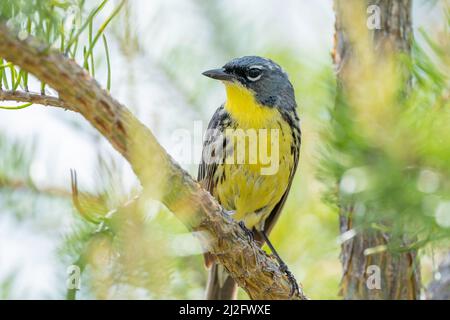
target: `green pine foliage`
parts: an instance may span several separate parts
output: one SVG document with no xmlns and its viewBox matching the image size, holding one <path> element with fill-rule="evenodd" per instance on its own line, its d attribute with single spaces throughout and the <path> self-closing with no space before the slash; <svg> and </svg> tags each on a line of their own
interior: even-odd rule
<svg viewBox="0 0 450 320">
<path fill-rule="evenodd" d="M 323 153 L 323 159 L 320 176 L 328 187 L 327 199 L 335 206 L 340 198 L 342 207 L 353 206 L 356 231 L 370 226 L 384 230 L 388 228 L 382 221 L 391 221 L 389 230 L 398 239 L 405 236 L 417 240 L 412 246 L 421 248 L 430 243 L 439 246 L 448 247 L 450 232 L 450 133 L 450 104 L 449 99 L 450 51 L 448 35 L 442 35 L 439 42 L 422 31 L 420 36 L 425 40 L 423 46 L 414 41 L 411 59 L 403 58 L 402 62 L 406 63 L 412 76 L 412 87 L 406 97 L 399 96 L 391 105 L 385 106 L 376 105 L 364 110 L 370 120 L 366 123 L 361 120 L 357 110 L 341 97 L 337 97 L 336 106 L 329 110 L 331 120 L 323 135 L 326 142 Z M 406 250 L 393 242 L 389 250 Z M 385 110 L 382 121 L 376 121 L 380 109 Z M 404 89 L 399 86 L 399 92 Z"/>
</svg>

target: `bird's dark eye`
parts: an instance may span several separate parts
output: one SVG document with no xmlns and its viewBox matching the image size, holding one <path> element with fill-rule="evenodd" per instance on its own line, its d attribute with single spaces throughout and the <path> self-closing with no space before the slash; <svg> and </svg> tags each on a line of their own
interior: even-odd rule
<svg viewBox="0 0 450 320">
<path fill-rule="evenodd" d="M 262 75 L 262 70 L 259 68 L 258 68 L 252 67 L 254 68 L 250 68 L 247 72 L 247 76 L 248 80 L 252 81 L 256 81 L 259 80 Z"/>
</svg>

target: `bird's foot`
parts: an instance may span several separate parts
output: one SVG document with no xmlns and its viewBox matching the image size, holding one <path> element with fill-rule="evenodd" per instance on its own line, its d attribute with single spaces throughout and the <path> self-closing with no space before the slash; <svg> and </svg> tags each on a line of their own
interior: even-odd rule
<svg viewBox="0 0 450 320">
<path fill-rule="evenodd" d="M 299 295 L 300 293 L 300 289 L 296 280 L 294 276 L 290 271 L 285 263 L 281 263 L 280 266 L 280 271 L 284 273 L 288 278 L 291 285 L 291 290 L 289 296 L 290 297 L 291 297 L 295 294 Z"/>
<path fill-rule="evenodd" d="M 254 240 L 254 236 L 253 232 L 246 227 L 244 221 L 238 221 L 239 225 L 244 231 L 248 237 L 250 241 L 253 241 Z"/>
<path fill-rule="evenodd" d="M 225 215 L 231 216 L 235 214 L 235 211 L 233 210 L 223 210 L 223 213 L 227 214 Z"/>
</svg>

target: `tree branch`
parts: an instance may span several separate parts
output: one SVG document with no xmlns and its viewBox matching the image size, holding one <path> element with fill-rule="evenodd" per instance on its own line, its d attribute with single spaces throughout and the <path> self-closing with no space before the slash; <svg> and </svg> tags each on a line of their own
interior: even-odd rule
<svg viewBox="0 0 450 320">
<path fill-rule="evenodd" d="M 20 190 L 32 192 L 36 194 L 40 194 L 52 197 L 70 198 L 72 195 L 70 191 L 61 188 L 50 186 L 44 187 L 40 187 L 33 184 L 25 180 L 4 178 L 0 180 L 0 190 Z"/>
<path fill-rule="evenodd" d="M 39 104 L 43 105 L 48 106 L 58 107 L 66 109 L 70 109 L 67 104 L 63 101 L 56 97 L 29 92 L 8 90 L 6 91 L 0 90 L 0 101 L 29 102 L 35 104 Z"/>
<path fill-rule="evenodd" d="M 290 298 L 291 285 L 286 275 L 280 271 L 278 263 L 257 246 L 255 242 L 249 240 L 246 233 L 232 218 L 225 214 L 216 200 L 195 181 L 168 155 L 149 130 L 125 107 L 118 102 L 92 78 L 74 61 L 69 59 L 59 52 L 48 48 L 48 46 L 30 37 L 23 41 L 18 39 L 4 24 L 0 24 L 0 56 L 29 72 L 58 92 L 59 100 L 47 99 L 42 101 L 48 105 L 65 108 L 79 113 L 107 139 L 113 146 L 130 164 L 141 183 L 146 194 L 164 203 L 186 226 L 191 231 L 201 231 L 194 234 L 206 235 L 208 239 L 200 239 L 202 243 L 228 271 L 233 278 L 249 295 L 253 299 L 307 299 L 302 291 Z M 26 101 L 39 103 L 36 95 L 29 94 Z M 18 99 L 26 99 L 24 94 L 9 95 Z"/>
</svg>

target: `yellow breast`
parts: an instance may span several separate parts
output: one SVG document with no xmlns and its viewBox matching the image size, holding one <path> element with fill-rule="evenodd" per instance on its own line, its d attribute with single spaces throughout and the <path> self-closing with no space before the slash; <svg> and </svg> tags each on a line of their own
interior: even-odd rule
<svg viewBox="0 0 450 320">
<path fill-rule="evenodd" d="M 279 113 L 275 108 L 267 107 L 262 105 L 257 102 L 254 96 L 254 93 L 238 83 L 232 82 L 225 82 L 227 98 L 225 105 L 225 108 L 235 120 L 239 123 L 240 127 L 257 128 L 264 128 L 268 122 L 272 122 L 273 120 Z"/>
<path fill-rule="evenodd" d="M 234 120 L 234 127 L 241 130 L 241 134 L 245 134 L 245 144 L 243 149 L 239 145 L 239 135 L 231 132 L 224 134 L 229 137 L 234 134 L 231 138 L 231 152 L 227 152 L 226 163 L 218 166 L 215 174 L 218 182 L 214 191 L 214 196 L 218 198 L 226 210 L 235 210 L 234 219 L 242 220 L 249 229 L 261 229 L 263 223 L 274 207 L 280 200 L 287 188 L 294 161 L 291 151 L 291 146 L 293 142 L 292 132 L 289 126 L 282 118 L 277 109 L 261 105 L 256 102 L 252 92 L 237 84 L 226 84 L 227 92 L 227 100 L 225 104 L 225 108 Z M 237 153 L 244 151 L 245 155 L 239 160 Z M 256 158 L 251 154 L 256 150 Z M 273 170 L 263 171 L 269 167 Z M 256 148 L 252 144 L 256 143 Z"/>
</svg>

